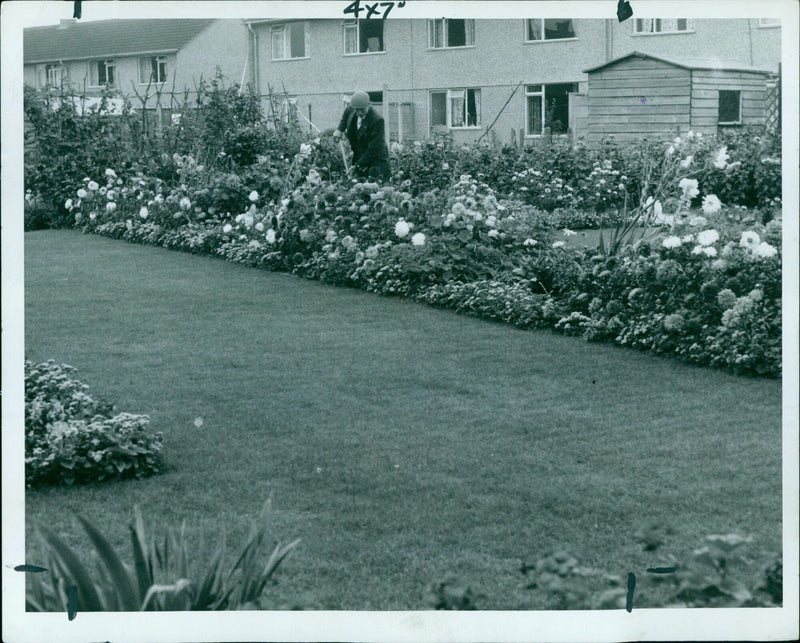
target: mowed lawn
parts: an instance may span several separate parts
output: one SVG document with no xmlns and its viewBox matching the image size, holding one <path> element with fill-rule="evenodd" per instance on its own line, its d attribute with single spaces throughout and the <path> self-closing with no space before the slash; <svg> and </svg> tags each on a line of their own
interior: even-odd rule
<svg viewBox="0 0 800 643">
<path fill-rule="evenodd" d="M 163 432 L 167 471 L 149 479 L 72 488 L 51 488 L 26 492 L 29 564 L 42 564 L 43 553 L 32 533 L 35 520 L 48 524 L 88 556 L 92 548 L 72 515 L 77 510 L 99 526 L 126 557 L 131 557 L 127 529 L 135 503 L 141 506 L 149 529 L 185 523 L 199 560 L 207 556 L 224 530 L 232 556 L 268 495 L 274 496 L 274 537 L 285 542 L 300 536 L 303 542 L 281 569 L 273 597 L 329 609 L 423 610 L 427 584 L 454 574 L 485 595 L 478 606 L 489 609 L 533 609 L 543 606 L 543 597 L 525 588 L 519 565 L 530 553 L 563 544 L 585 563 L 617 574 L 638 573 L 699 546 L 707 534 L 739 532 L 755 538 L 748 551 L 756 567 L 768 562 L 781 543 L 781 389 L 779 381 L 751 379 L 543 331 L 524 331 L 407 301 L 383 297 L 186 254 L 67 231 L 44 231 L 25 234 L 26 357 L 36 362 L 52 359 L 77 367 L 79 378 L 123 411 L 150 414 L 152 428 Z M 650 521 L 666 522 L 674 531 L 660 552 L 644 552 L 632 534 Z"/>
</svg>

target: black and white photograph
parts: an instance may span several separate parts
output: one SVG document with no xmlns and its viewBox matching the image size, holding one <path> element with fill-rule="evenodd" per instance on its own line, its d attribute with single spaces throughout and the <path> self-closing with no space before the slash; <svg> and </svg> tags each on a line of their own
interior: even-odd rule
<svg viewBox="0 0 800 643">
<path fill-rule="evenodd" d="M 2 579 L 3 641 L 480 641 L 795 640 L 798 632 L 798 95 L 799 5 L 795 2 L 330 0 L 323 2 L 51 1 L 2 4 Z"/>
</svg>

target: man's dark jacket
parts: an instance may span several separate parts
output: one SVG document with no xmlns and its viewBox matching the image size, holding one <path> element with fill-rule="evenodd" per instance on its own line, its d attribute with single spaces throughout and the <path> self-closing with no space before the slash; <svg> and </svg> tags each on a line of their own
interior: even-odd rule
<svg viewBox="0 0 800 643">
<path fill-rule="evenodd" d="M 345 110 L 339 125 L 338 129 L 345 132 L 353 152 L 353 164 L 357 174 L 364 177 L 388 179 L 390 174 L 389 159 L 389 153 L 385 140 L 385 127 L 384 120 L 372 106 L 362 120 L 361 127 L 358 127 L 358 119 L 354 109 L 348 106 Z"/>
</svg>

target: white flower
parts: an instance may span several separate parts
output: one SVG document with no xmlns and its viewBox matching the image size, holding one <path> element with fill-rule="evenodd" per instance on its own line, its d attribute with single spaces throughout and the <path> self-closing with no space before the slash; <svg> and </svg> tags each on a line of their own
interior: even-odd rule
<svg viewBox="0 0 800 643">
<path fill-rule="evenodd" d="M 674 153 L 675 149 L 673 145 L 670 145 L 668 149 L 667 149 L 665 153 L 667 156 L 671 156 Z"/>
<path fill-rule="evenodd" d="M 399 238 L 403 238 L 407 236 L 410 230 L 408 223 L 401 219 L 395 224 L 395 233 Z"/>
<path fill-rule="evenodd" d="M 647 200 L 645 202 L 643 207 L 646 209 L 654 202 L 654 198 L 652 196 L 648 196 Z"/>
<path fill-rule="evenodd" d="M 99 192 L 101 195 L 105 195 L 108 189 L 104 186 L 103 186 L 99 188 Z"/>
<path fill-rule="evenodd" d="M 702 203 L 702 209 L 704 214 L 709 215 L 715 214 L 720 211 L 721 207 L 721 202 L 717 196 L 713 194 L 709 194 L 704 197 Z"/>
<path fill-rule="evenodd" d="M 682 162 L 681 160 L 680 167 L 683 168 L 688 168 L 691 164 L 693 160 L 693 155 L 688 155 Z"/>
<path fill-rule="evenodd" d="M 688 225 L 693 226 L 700 226 L 707 225 L 708 221 L 705 217 L 701 216 L 690 216 L 687 222 Z"/>
<path fill-rule="evenodd" d="M 226 223 L 223 228 L 223 232 L 227 234 L 227 233 L 231 232 L 232 228 L 232 225 L 228 223 Z"/>
<path fill-rule="evenodd" d="M 164 199 L 163 195 L 160 193 L 154 197 L 154 201 L 157 203 L 163 203 Z"/>
<path fill-rule="evenodd" d="M 690 140 L 694 138 L 695 134 L 694 134 L 693 130 L 689 130 L 686 135 L 686 139 Z"/>
<path fill-rule="evenodd" d="M 675 138 L 673 142 L 676 146 L 681 144 L 682 140 L 680 137 L 681 136 L 679 136 Z"/>
<path fill-rule="evenodd" d="M 524 246 L 533 246 L 537 245 L 538 242 L 534 239 L 530 238 L 527 238 L 524 242 Z"/>
<path fill-rule="evenodd" d="M 684 178 L 680 180 L 679 185 L 682 191 L 685 198 L 692 199 L 699 194 L 698 183 L 699 182 L 695 179 Z"/>
<path fill-rule="evenodd" d="M 563 231 L 564 236 L 572 236 L 576 234 L 576 232 L 567 228 L 566 227 Z"/>
<path fill-rule="evenodd" d="M 486 225 L 490 227 L 494 227 L 496 225 L 497 221 L 496 217 L 494 215 L 490 215 L 486 220 Z"/>
<path fill-rule="evenodd" d="M 117 208 L 117 204 L 113 201 L 109 201 L 106 205 L 106 210 L 110 213 L 114 212 Z"/>
<path fill-rule="evenodd" d="M 321 177 L 319 173 L 315 168 L 311 168 L 308 173 L 306 177 L 306 181 L 311 184 L 319 184 L 321 181 Z"/>
<path fill-rule="evenodd" d="M 716 248 L 712 246 L 707 246 L 709 247 L 704 247 L 703 251 L 707 256 L 711 257 L 715 257 L 717 256 L 717 252 Z"/>
<path fill-rule="evenodd" d="M 142 206 L 139 212 L 139 216 L 144 219 L 148 218 L 149 213 L 148 209 L 146 206 Z"/>
<path fill-rule="evenodd" d="M 91 212 L 89 216 L 90 220 L 94 220 L 96 218 L 96 214 L 95 212 Z"/>
<path fill-rule="evenodd" d="M 275 242 L 276 237 L 274 229 L 270 228 L 267 232 L 265 236 L 266 241 L 270 244 L 274 244 Z"/>
<path fill-rule="evenodd" d="M 131 219 L 127 219 L 126 222 L 126 227 L 129 231 L 130 230 L 133 228 L 133 224 Z"/>
<path fill-rule="evenodd" d="M 263 222 L 260 221 L 256 223 L 255 228 L 258 232 L 263 232 L 264 230 L 264 226 Z"/>
<path fill-rule="evenodd" d="M 727 161 L 730 157 L 727 153 L 727 147 L 723 146 L 716 154 L 713 163 L 714 166 L 719 169 L 726 169 Z"/>
<path fill-rule="evenodd" d="M 694 239 L 694 235 L 690 234 L 686 234 L 688 235 L 684 235 L 681 239 L 681 243 L 688 243 L 693 241 Z"/>
<path fill-rule="evenodd" d="M 753 231 L 743 231 L 739 244 L 740 246 L 748 249 L 753 250 L 758 247 L 761 242 L 759 235 Z"/>
<path fill-rule="evenodd" d="M 553 249 L 554 248 L 558 248 L 566 246 L 564 241 L 557 241 L 552 244 Z"/>
<path fill-rule="evenodd" d="M 108 190 L 108 192 L 106 194 L 107 199 L 110 201 L 114 200 L 116 197 L 116 192 L 115 194 L 114 190 Z"/>
<path fill-rule="evenodd" d="M 77 196 L 81 199 L 85 198 L 89 195 L 88 194 L 83 188 L 81 188 L 77 190 Z"/>
<path fill-rule="evenodd" d="M 90 180 L 87 186 L 90 191 L 95 191 L 99 189 L 99 186 L 97 182 Z"/>
<path fill-rule="evenodd" d="M 312 150 L 312 145 L 304 143 L 300 145 L 300 150 L 299 154 L 301 157 L 305 157 L 311 154 Z"/>
<path fill-rule="evenodd" d="M 771 257 L 776 255 L 778 251 L 775 247 L 766 242 L 761 242 L 758 246 L 753 249 L 753 254 L 756 256 L 766 258 Z"/>
<path fill-rule="evenodd" d="M 189 210 L 191 206 L 191 202 L 189 198 L 187 197 L 182 197 L 179 202 L 179 205 L 182 210 Z"/>
<path fill-rule="evenodd" d="M 117 176 L 114 170 L 108 167 L 105 171 L 105 176 L 111 178 L 117 178 Z"/>
<path fill-rule="evenodd" d="M 675 248 L 680 246 L 682 242 L 680 238 L 676 236 L 671 236 L 665 238 L 662 242 L 662 246 L 666 248 Z"/>
<path fill-rule="evenodd" d="M 655 217 L 659 220 L 662 218 L 663 214 L 663 210 L 661 202 L 660 201 L 656 201 L 653 207 L 653 212 Z"/>
<path fill-rule="evenodd" d="M 68 210 L 72 210 L 74 206 L 73 207 L 73 202 L 71 198 L 69 198 L 65 201 L 64 208 Z"/>
<path fill-rule="evenodd" d="M 259 195 L 257 191 L 253 190 L 254 191 L 251 191 L 249 195 L 249 199 L 251 202 L 255 202 L 259 199 Z"/>
<path fill-rule="evenodd" d="M 719 240 L 719 234 L 715 229 L 710 229 L 700 232 L 697 236 L 697 241 L 700 245 L 705 246 L 711 246 Z"/>
<path fill-rule="evenodd" d="M 499 235 L 499 231 L 495 229 L 493 229 L 488 232 L 488 236 L 492 238 L 498 237 Z"/>
<path fill-rule="evenodd" d="M 704 247 L 700 245 L 696 245 L 692 250 L 692 254 L 699 254 L 704 253 L 705 248 Z"/>
<path fill-rule="evenodd" d="M 424 246 L 426 239 L 424 234 L 420 232 L 413 235 L 411 239 L 412 244 L 416 246 Z"/>
</svg>

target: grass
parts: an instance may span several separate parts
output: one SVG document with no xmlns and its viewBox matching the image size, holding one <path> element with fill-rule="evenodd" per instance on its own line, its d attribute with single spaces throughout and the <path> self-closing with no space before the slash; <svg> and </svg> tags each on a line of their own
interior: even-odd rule
<svg viewBox="0 0 800 643">
<path fill-rule="evenodd" d="M 274 537 L 285 543 L 299 536 L 304 541 L 279 572 L 275 596 L 330 609 L 391 610 L 424 609 L 423 594 L 428 583 L 454 573 L 486 596 L 478 605 L 488 609 L 542 608 L 544 597 L 524 588 L 519 565 L 530 553 L 562 543 L 578 554 L 582 562 L 622 575 L 664 562 L 657 554 L 642 551 L 632 534 L 650 520 L 667 522 L 674 530 L 663 551 L 679 554 L 699 546 L 705 534 L 737 532 L 754 535 L 751 556 L 755 567 L 766 563 L 781 541 L 781 382 L 742 378 L 612 346 L 596 345 L 546 332 L 524 331 L 416 304 L 242 267 L 215 260 L 66 231 L 26 233 L 26 358 L 39 362 L 51 358 L 77 367 L 79 378 L 122 410 L 150 414 L 153 428 L 164 432 L 167 472 L 149 479 L 75 488 L 49 488 L 26 492 L 28 564 L 40 564 L 44 553 L 33 536 L 33 523 L 41 520 L 88 556 L 91 547 L 71 513 L 76 510 L 100 527 L 125 556 L 130 556 L 126 530 L 135 503 L 143 508 L 148 529 L 184 522 L 202 558 L 225 529 L 233 553 L 268 494 L 275 496 Z"/>
</svg>

